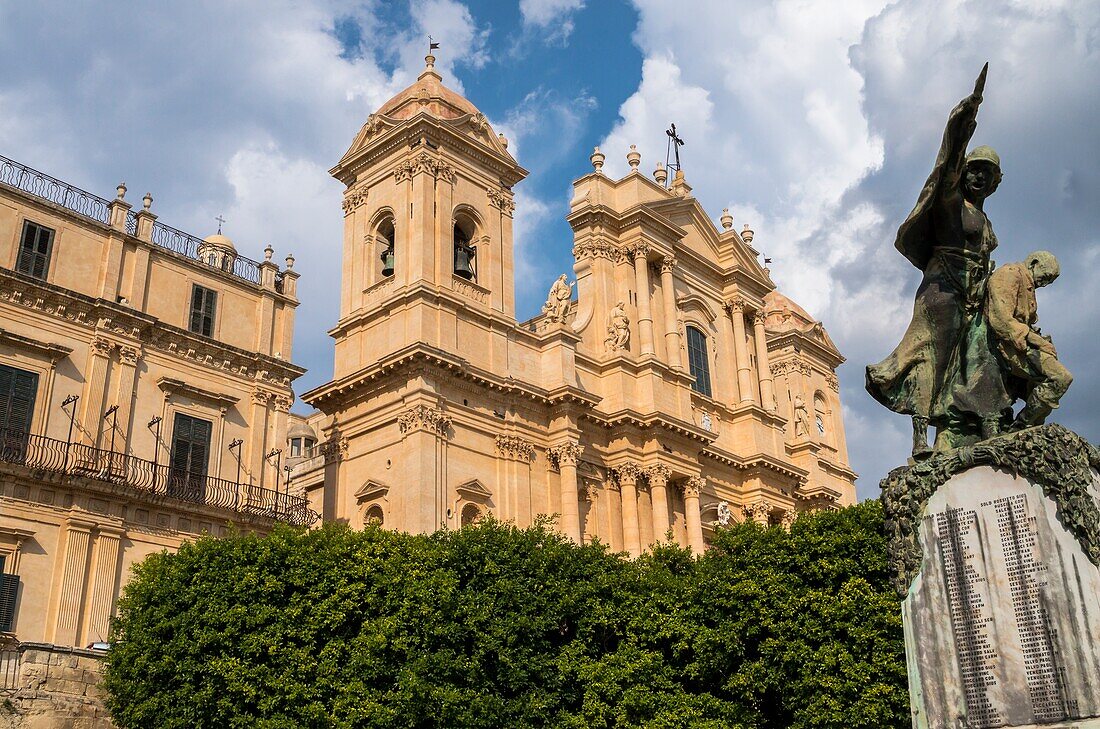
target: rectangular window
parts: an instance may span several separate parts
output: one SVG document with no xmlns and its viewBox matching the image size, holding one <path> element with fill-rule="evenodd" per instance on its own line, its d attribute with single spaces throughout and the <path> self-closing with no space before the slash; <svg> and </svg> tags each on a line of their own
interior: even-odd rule
<svg viewBox="0 0 1100 729">
<path fill-rule="evenodd" d="M 31 221 L 25 221 L 16 266 L 18 272 L 40 279 L 45 280 L 47 276 L 54 235 L 54 231 Z"/>
<path fill-rule="evenodd" d="M 11 632 L 14 625 L 16 603 L 19 585 L 19 576 L 11 574 L 3 573 L 0 566 L 0 632 Z"/>
<path fill-rule="evenodd" d="M 30 431 L 38 387 L 38 374 L 18 369 L 5 365 L 0 365 L 0 429 L 5 434 L 25 434 Z"/>
<path fill-rule="evenodd" d="M 695 327 L 689 326 L 686 329 L 690 372 L 694 378 L 692 388 L 707 397 L 711 397 L 711 387 L 709 371 L 709 363 L 707 353 L 707 341 L 705 335 Z"/>
<path fill-rule="evenodd" d="M 198 285 L 193 285 L 189 324 L 190 331 L 206 336 L 213 336 L 216 307 L 216 292 Z"/>
<path fill-rule="evenodd" d="M 169 495 L 200 503 L 204 501 L 212 428 L 212 422 L 183 414 L 177 413 L 174 420 L 173 436 L 169 467 Z"/>
</svg>

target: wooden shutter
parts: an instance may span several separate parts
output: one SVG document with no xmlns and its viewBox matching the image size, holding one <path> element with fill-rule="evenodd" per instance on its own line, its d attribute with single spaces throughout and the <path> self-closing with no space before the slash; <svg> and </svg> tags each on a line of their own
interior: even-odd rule
<svg viewBox="0 0 1100 729">
<path fill-rule="evenodd" d="M 0 574 L 0 632 L 11 632 L 14 623 L 16 603 L 20 579 L 17 575 L 7 574 Z"/>
<path fill-rule="evenodd" d="M 175 425 L 173 435 L 173 445 L 170 460 L 171 469 L 204 476 L 207 474 L 212 422 L 177 413 L 175 417 Z"/>
<path fill-rule="evenodd" d="M 45 227 L 25 220 L 16 268 L 20 272 L 44 280 L 47 276 L 54 231 Z"/>
<path fill-rule="evenodd" d="M 216 292 L 194 284 L 192 296 L 189 329 L 194 332 L 207 336 L 213 336 L 214 323 L 216 308 Z"/>
<path fill-rule="evenodd" d="M 21 370 L 0 364 L 0 427 L 7 432 L 28 433 L 31 427 L 38 384 L 38 374 Z"/>
</svg>

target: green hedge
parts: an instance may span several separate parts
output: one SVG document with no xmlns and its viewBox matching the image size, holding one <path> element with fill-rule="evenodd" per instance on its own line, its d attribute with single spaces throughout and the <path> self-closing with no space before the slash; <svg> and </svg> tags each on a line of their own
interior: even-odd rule
<svg viewBox="0 0 1100 729">
<path fill-rule="evenodd" d="M 545 524 L 523 530 L 489 520 L 457 531 L 413 537 L 372 527 L 360 532 L 333 524 L 310 533 L 281 527 L 268 537 L 203 538 L 173 554 L 155 554 L 140 565 L 120 602 L 115 641 L 108 657 L 105 682 L 110 709 L 120 727 L 698 727 L 883 729 L 910 726 L 899 610 L 887 573 L 880 507 L 874 501 L 835 512 L 801 517 L 789 532 L 744 524 L 719 531 L 713 548 L 701 559 L 667 545 L 630 562 L 597 545 L 573 546 Z"/>
</svg>

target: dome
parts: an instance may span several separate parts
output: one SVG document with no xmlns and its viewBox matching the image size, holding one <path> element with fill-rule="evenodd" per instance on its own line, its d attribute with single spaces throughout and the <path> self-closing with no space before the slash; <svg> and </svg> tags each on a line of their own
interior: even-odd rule
<svg viewBox="0 0 1100 729">
<path fill-rule="evenodd" d="M 442 78 L 434 69 L 434 57 L 429 55 L 426 59 L 426 67 L 415 82 L 389 100 L 376 113 L 391 119 L 406 120 L 423 110 L 438 118 L 445 119 L 454 119 L 470 114 L 475 115 L 481 113 L 470 101 L 443 85 Z"/>
<path fill-rule="evenodd" d="M 776 290 L 772 290 L 764 297 L 764 310 L 767 328 L 774 331 L 787 331 L 794 329 L 805 331 L 813 327 L 817 322 L 812 316 L 796 303 Z"/>
<path fill-rule="evenodd" d="M 211 247 L 236 252 L 233 242 L 227 237 L 220 233 L 216 233 L 203 239 L 203 243 L 207 244 Z"/>
<path fill-rule="evenodd" d="M 288 439 L 297 438 L 308 438 L 316 442 L 318 439 L 314 430 L 304 421 L 298 421 L 289 427 L 287 437 Z"/>
</svg>

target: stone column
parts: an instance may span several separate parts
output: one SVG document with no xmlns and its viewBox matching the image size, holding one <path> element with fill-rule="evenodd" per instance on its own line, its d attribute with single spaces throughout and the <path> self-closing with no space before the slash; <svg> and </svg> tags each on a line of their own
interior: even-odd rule
<svg viewBox="0 0 1100 729">
<path fill-rule="evenodd" d="M 91 530 L 95 523 L 70 516 L 65 523 L 63 564 L 59 583 L 55 583 L 54 592 L 56 601 L 54 630 L 47 640 L 57 645 L 70 646 L 77 645 L 77 634 L 80 623 L 80 616 L 83 599 Z"/>
<path fill-rule="evenodd" d="M 753 402 L 753 397 L 751 379 L 751 370 L 744 317 L 745 302 L 739 296 L 730 301 L 728 308 L 732 320 L 739 395 L 740 402 Z"/>
<path fill-rule="evenodd" d="M 438 408 L 421 403 L 413 406 L 398 416 L 397 423 L 404 442 L 403 457 L 407 464 L 406 487 L 403 497 L 404 519 L 403 530 L 414 533 L 431 533 L 446 525 L 448 503 L 452 497 L 447 486 L 446 444 L 452 427 L 451 419 Z"/>
<path fill-rule="evenodd" d="M 248 463 L 249 483 L 260 488 L 264 485 L 266 437 L 268 426 L 270 403 L 273 395 L 258 387 L 251 392 L 251 402 L 248 439 L 247 444 L 249 457 Z M 252 494 L 241 494 L 241 503 L 251 503 L 247 500 Z"/>
<path fill-rule="evenodd" d="M 700 555 L 705 551 L 705 545 L 702 530 L 700 506 L 700 495 L 706 480 L 701 476 L 694 476 L 685 480 L 682 487 L 684 495 L 686 528 L 689 547 L 695 554 Z"/>
<path fill-rule="evenodd" d="M 87 620 L 82 643 L 108 640 L 110 623 L 115 604 L 116 592 L 115 586 L 120 552 L 120 544 L 123 531 L 120 527 L 102 524 L 97 527 L 98 534 L 95 539 L 93 572 L 90 579 L 91 596 L 87 611 Z"/>
<path fill-rule="evenodd" d="M 676 369 L 682 369 L 681 347 L 680 336 L 677 324 L 678 319 L 674 286 L 673 271 L 677 262 L 676 257 L 666 257 L 661 262 L 661 284 L 665 310 L 664 314 L 666 323 L 665 344 L 667 352 L 667 360 L 670 366 Z"/>
<path fill-rule="evenodd" d="M 83 405 L 82 415 L 78 420 L 85 436 L 84 440 L 94 446 L 100 446 L 98 439 L 102 429 L 102 418 L 104 407 L 104 399 L 111 355 L 116 344 L 103 337 L 97 335 L 92 341 L 82 396 L 79 404 Z"/>
<path fill-rule="evenodd" d="M 118 423 L 120 440 L 115 447 L 118 452 L 131 453 L 130 442 L 132 435 L 131 429 L 132 409 L 136 394 L 135 390 L 136 368 L 142 352 L 137 348 L 126 346 L 118 346 L 119 362 L 121 366 L 116 399 L 119 409 L 116 414 Z"/>
<path fill-rule="evenodd" d="M 624 550 L 622 503 L 621 489 L 619 483 L 609 476 L 604 485 L 608 504 L 607 513 L 609 529 L 609 543 L 612 551 L 617 552 Z"/>
<path fill-rule="evenodd" d="M 561 519 L 560 528 L 565 535 L 577 543 L 581 543 L 581 532 L 578 495 L 577 466 L 577 461 L 583 449 L 577 442 L 567 442 L 553 447 L 549 451 L 552 459 L 557 462 L 560 477 Z"/>
<path fill-rule="evenodd" d="M 654 354 L 654 336 L 649 288 L 649 273 L 647 257 L 648 253 L 648 245 L 639 242 L 633 249 L 636 286 L 640 344 L 640 354 Z"/>
<path fill-rule="evenodd" d="M 622 506 L 623 546 L 626 552 L 632 557 L 637 557 L 641 552 L 638 511 L 637 479 L 641 475 L 640 468 L 634 464 L 629 463 L 618 467 L 616 470 L 620 487 Z"/>
<path fill-rule="evenodd" d="M 671 525 L 667 487 L 668 480 L 671 475 L 670 469 L 661 463 L 648 468 L 646 472 L 651 490 L 654 541 L 661 541 L 665 536 Z"/>
<path fill-rule="evenodd" d="M 584 494 L 587 505 L 587 512 L 582 531 L 582 535 L 585 542 L 590 542 L 594 539 L 600 536 L 598 513 L 599 495 L 599 489 L 597 484 L 593 482 L 585 483 Z"/>
<path fill-rule="evenodd" d="M 770 366 L 764 322 L 766 317 L 762 311 L 756 311 L 753 317 L 755 346 L 756 344 L 756 359 L 759 381 L 762 406 L 770 412 L 774 412 L 776 408 L 773 383 Z"/>
</svg>

